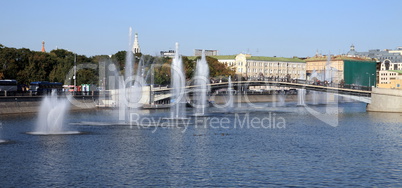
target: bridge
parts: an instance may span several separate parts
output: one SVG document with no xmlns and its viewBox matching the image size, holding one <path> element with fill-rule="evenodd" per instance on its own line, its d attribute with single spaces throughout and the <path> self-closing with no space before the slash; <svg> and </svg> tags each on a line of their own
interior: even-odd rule
<svg viewBox="0 0 402 188">
<path fill-rule="evenodd" d="M 371 103 L 371 91 L 359 89 L 360 88 L 343 88 L 333 87 L 318 85 L 313 85 L 302 83 L 285 82 L 275 81 L 233 81 L 232 85 L 236 93 L 247 94 L 259 94 L 256 92 L 250 91 L 249 86 L 275 86 L 279 88 L 283 88 L 304 89 L 311 91 L 315 91 L 331 93 L 335 95 L 349 98 L 363 102 L 367 103 Z M 162 100 L 171 97 L 170 91 L 173 88 L 165 88 L 161 89 L 152 89 L 152 93 L 154 101 Z M 211 93 L 212 93 L 221 89 L 225 89 L 229 87 L 229 82 L 221 82 L 219 83 L 212 83 L 207 85 L 211 88 Z M 197 85 L 185 86 L 185 91 L 191 95 L 198 86 Z M 269 94 L 262 91 L 261 90 L 260 94 Z"/>
</svg>

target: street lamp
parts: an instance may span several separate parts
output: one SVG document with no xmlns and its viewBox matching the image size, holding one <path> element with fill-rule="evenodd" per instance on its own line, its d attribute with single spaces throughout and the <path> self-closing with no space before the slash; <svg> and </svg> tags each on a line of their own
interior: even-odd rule
<svg viewBox="0 0 402 188">
<path fill-rule="evenodd" d="M 74 95 L 77 90 L 76 89 L 76 70 L 77 72 L 76 65 L 76 54 L 74 54 L 74 77 L 73 75 L 74 83 Z"/>
<path fill-rule="evenodd" d="M 368 75 L 369 79 L 369 85 L 368 83 L 369 88 L 371 88 L 371 76 L 374 76 L 374 74 L 370 74 L 367 72 L 365 73 Z M 370 90 L 371 89 L 369 89 L 369 90 Z"/>
<path fill-rule="evenodd" d="M 276 81 L 279 81 L 279 62 L 278 63 L 278 68 L 277 66 L 278 70 L 277 69 L 278 74 L 277 76 L 278 80 Z"/>
</svg>

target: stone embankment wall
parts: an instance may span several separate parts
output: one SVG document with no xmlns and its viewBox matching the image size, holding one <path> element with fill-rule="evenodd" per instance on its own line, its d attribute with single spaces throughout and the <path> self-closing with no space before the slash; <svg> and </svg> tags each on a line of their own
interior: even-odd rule
<svg viewBox="0 0 402 188">
<path fill-rule="evenodd" d="M 376 88 L 373 87 L 372 90 L 371 99 L 371 103 L 367 105 L 367 111 L 378 112 L 402 112 L 402 90 L 396 89 Z"/>
<path fill-rule="evenodd" d="M 43 98 L 41 97 L 0 97 L 0 115 L 7 114 L 33 113 L 37 113 L 38 112 Z M 74 100 L 69 100 L 72 101 L 71 107 L 70 105 L 71 110 L 78 110 L 85 109 L 96 108 L 97 102 L 97 100 L 92 97 L 75 97 Z"/>
</svg>

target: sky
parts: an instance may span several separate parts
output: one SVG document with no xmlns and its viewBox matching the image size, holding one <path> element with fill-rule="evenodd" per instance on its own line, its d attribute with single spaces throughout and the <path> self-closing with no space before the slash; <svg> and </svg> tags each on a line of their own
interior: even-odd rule
<svg viewBox="0 0 402 188">
<path fill-rule="evenodd" d="M 401 13 L 402 1 L 398 0 L 286 0 L 249 0 L 245 1 L 235 0 L 118 0 L 111 1 L 100 0 L 1 0 L 0 5 L 0 44 L 8 47 L 21 48 L 28 48 L 35 51 L 41 51 L 42 41 L 45 41 L 46 52 L 57 48 L 69 50 L 81 55 L 91 56 L 98 55 L 110 55 L 129 48 L 129 28 L 138 33 L 141 50 L 143 54 L 158 55 L 160 51 L 173 50 L 177 41 L 180 45 L 180 54 L 190 56 L 194 54 L 194 49 L 218 50 L 219 55 L 234 55 L 240 53 L 248 53 L 255 56 L 300 57 L 314 56 L 318 52 L 324 54 L 343 54 L 348 52 L 351 44 L 355 45 L 357 51 L 367 51 L 371 49 L 394 49 L 402 44 L 402 34 Z"/>
</svg>

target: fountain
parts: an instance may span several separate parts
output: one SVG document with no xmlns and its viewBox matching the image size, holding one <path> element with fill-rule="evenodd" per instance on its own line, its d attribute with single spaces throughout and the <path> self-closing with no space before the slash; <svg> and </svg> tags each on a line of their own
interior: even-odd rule
<svg viewBox="0 0 402 188">
<path fill-rule="evenodd" d="M 1 136 L 2 123 L 0 121 L 0 138 Z M 5 143 L 7 141 L 0 139 L 0 144 L 3 143 Z"/>
<path fill-rule="evenodd" d="M 331 56 L 329 53 L 327 56 L 327 61 L 325 67 L 325 73 L 324 71 L 325 76 L 324 81 L 328 81 L 326 82 L 330 83 L 332 82 L 332 75 L 331 60 Z"/>
<path fill-rule="evenodd" d="M 118 83 L 118 96 L 119 116 L 119 120 L 127 123 L 129 117 L 130 109 L 135 109 L 141 106 L 139 102 L 141 99 L 142 86 L 144 85 L 143 78 L 143 58 L 141 58 L 137 67 L 137 75 L 134 74 L 134 53 L 132 38 L 132 29 L 130 26 L 129 31 L 129 44 L 128 49 L 126 52 L 126 59 L 124 69 L 124 78 L 119 76 Z"/>
<path fill-rule="evenodd" d="M 284 93 L 280 92 L 279 93 L 278 98 L 278 102 L 277 106 L 280 107 L 286 106 L 285 105 L 285 97 Z"/>
<path fill-rule="evenodd" d="M 318 91 L 311 91 L 312 95 L 311 93 L 312 103 L 314 105 L 318 105 Z"/>
<path fill-rule="evenodd" d="M 205 110 L 208 104 L 207 98 L 207 94 L 209 90 L 209 85 L 208 87 L 209 81 L 209 67 L 205 56 L 205 52 L 203 49 L 202 53 L 201 60 L 197 60 L 195 77 L 194 78 L 196 87 L 194 95 L 195 97 L 195 107 L 196 112 L 195 114 L 196 116 L 200 116 L 205 115 Z"/>
<path fill-rule="evenodd" d="M 132 80 L 134 79 L 133 76 L 134 76 L 133 72 L 134 68 L 133 63 L 133 59 L 134 55 L 131 50 L 132 50 L 132 46 L 133 46 L 131 38 L 132 38 L 132 29 L 130 26 L 129 31 L 129 44 L 128 49 L 126 52 L 126 58 L 124 70 L 125 71 L 125 75 L 126 82 L 129 81 L 126 84 L 126 87 L 131 87 L 133 84 Z"/>
<path fill-rule="evenodd" d="M 228 112 L 233 112 L 234 107 L 234 103 L 233 88 L 232 83 L 231 76 L 229 76 L 228 81 L 228 92 L 229 98 L 227 102 L 228 106 Z"/>
<path fill-rule="evenodd" d="M 45 96 L 41 103 L 40 109 L 39 111 L 37 123 L 34 132 L 28 132 L 28 134 L 39 135 L 54 135 L 75 134 L 79 134 L 82 132 L 74 131 L 69 131 L 65 130 L 64 123 L 64 119 L 66 114 L 69 109 L 69 101 L 66 99 L 58 99 L 56 90 L 53 90 L 50 96 Z"/>
<path fill-rule="evenodd" d="M 276 90 L 271 91 L 273 92 L 272 97 L 272 107 L 281 107 L 285 106 L 285 97 L 284 93 L 279 90 L 278 89 L 277 87 Z"/>
<path fill-rule="evenodd" d="M 305 106 L 305 99 L 306 89 L 297 89 L 298 98 L 298 102 L 297 106 Z"/>
<path fill-rule="evenodd" d="M 0 139 L 0 144 L 5 143 L 8 141 Z M 0 123 L 0 136 L 1 138 L 1 133 L 2 123 Z"/>
<path fill-rule="evenodd" d="M 172 78 L 171 77 L 172 92 L 171 103 L 172 105 L 170 110 L 171 112 L 171 118 L 174 119 L 185 119 L 186 117 L 185 104 L 185 77 L 183 69 L 182 60 L 181 56 L 179 54 L 179 45 L 180 44 L 176 43 L 176 47 L 175 56 L 173 60 L 171 68 L 171 72 Z"/>
</svg>

